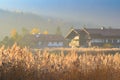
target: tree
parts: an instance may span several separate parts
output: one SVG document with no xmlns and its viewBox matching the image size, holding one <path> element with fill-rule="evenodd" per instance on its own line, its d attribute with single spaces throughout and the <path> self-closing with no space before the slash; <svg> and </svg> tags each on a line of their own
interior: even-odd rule
<svg viewBox="0 0 120 80">
<path fill-rule="evenodd" d="M 40 33 L 40 30 L 37 28 L 33 28 L 30 33 L 32 34 L 36 34 Z"/>
<path fill-rule="evenodd" d="M 56 35 L 62 35 L 61 28 L 59 27 L 57 27 L 56 31 Z"/>
<path fill-rule="evenodd" d="M 29 34 L 29 30 L 23 27 L 22 30 L 22 36 L 24 36 L 28 34 Z"/>
<path fill-rule="evenodd" d="M 48 33 L 48 31 L 46 30 L 42 33 L 47 35 Z"/>
<path fill-rule="evenodd" d="M 9 47 L 13 45 L 14 43 L 13 39 L 8 37 L 9 36 L 5 36 L 1 42 L 0 41 L 0 46 L 5 45 L 5 47 Z"/>
<path fill-rule="evenodd" d="M 20 36 L 16 29 L 12 29 L 11 32 L 11 39 L 15 42 L 19 42 L 20 38 L 21 40 L 21 34 Z"/>
<path fill-rule="evenodd" d="M 11 36 L 12 38 L 16 38 L 17 33 L 16 29 L 12 29 L 11 32 Z"/>
</svg>

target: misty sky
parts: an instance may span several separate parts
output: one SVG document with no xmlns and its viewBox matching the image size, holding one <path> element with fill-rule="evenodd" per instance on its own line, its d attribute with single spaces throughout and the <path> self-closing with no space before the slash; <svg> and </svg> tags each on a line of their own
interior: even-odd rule
<svg viewBox="0 0 120 80">
<path fill-rule="evenodd" d="M 18 11 L 30 12 L 35 13 L 41 15 L 45 15 L 59 17 L 64 18 L 70 20 L 81 22 L 94 24 L 101 25 L 105 25 L 109 26 L 120 27 L 120 0 L 0 0 L 0 8 L 3 9 L 13 11 L 17 10 Z"/>
</svg>

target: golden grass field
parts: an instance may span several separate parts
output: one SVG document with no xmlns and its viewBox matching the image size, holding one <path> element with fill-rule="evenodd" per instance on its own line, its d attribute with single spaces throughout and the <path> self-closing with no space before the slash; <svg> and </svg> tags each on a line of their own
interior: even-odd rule
<svg viewBox="0 0 120 80">
<path fill-rule="evenodd" d="M 41 51 L 41 50 L 34 51 L 34 53 L 32 53 L 30 49 L 25 47 L 26 48 L 21 48 L 15 44 L 10 48 L 4 49 L 4 46 L 0 48 L 0 80 L 120 80 L 120 49 L 113 48 L 111 49 L 107 49 L 89 48 L 82 48 L 76 49 L 60 48 L 46 49 Z M 115 51 L 115 54 L 110 54 L 109 55 L 110 51 Z M 109 53 L 107 54 L 103 52 L 108 51 Z M 78 54 L 78 52 L 82 52 L 82 54 Z M 67 54 L 63 53 L 67 51 Z M 58 53 L 55 52 L 59 51 L 58 52 Z M 94 52 L 94 54 L 91 53 Z"/>
</svg>

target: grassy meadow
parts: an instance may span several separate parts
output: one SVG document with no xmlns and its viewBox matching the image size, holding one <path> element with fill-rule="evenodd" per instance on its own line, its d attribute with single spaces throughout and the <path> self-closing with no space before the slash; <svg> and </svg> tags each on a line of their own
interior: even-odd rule
<svg viewBox="0 0 120 80">
<path fill-rule="evenodd" d="M 120 49 L 114 49 L 116 48 L 108 49 L 88 48 L 69 49 L 69 48 L 58 48 L 39 50 L 32 51 L 28 48 L 21 48 L 15 44 L 10 48 L 5 49 L 4 46 L 0 48 L 0 80 L 120 80 Z"/>
</svg>

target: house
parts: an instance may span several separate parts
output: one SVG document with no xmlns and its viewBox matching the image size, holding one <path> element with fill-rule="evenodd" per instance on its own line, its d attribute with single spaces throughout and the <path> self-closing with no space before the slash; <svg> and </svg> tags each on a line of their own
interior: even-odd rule
<svg viewBox="0 0 120 80">
<path fill-rule="evenodd" d="M 120 49 L 120 29 L 105 28 L 99 28 L 101 29 L 95 28 L 84 28 L 80 29 L 73 29 L 69 32 L 65 38 L 69 40 L 69 46 L 74 47 L 88 47 L 95 46 L 102 47 L 106 45 L 110 45 L 112 47 L 119 47 Z"/>
<path fill-rule="evenodd" d="M 47 48 L 60 47 L 65 47 L 67 45 L 66 42 L 65 38 L 61 35 L 51 34 L 30 34 L 26 35 L 22 38 L 21 43 L 21 45 L 25 46 L 29 46 L 31 48 Z"/>
<path fill-rule="evenodd" d="M 50 34 L 36 34 L 35 37 L 37 41 L 37 46 L 38 48 L 42 48 L 49 47 L 47 48 L 56 47 L 65 47 L 65 42 L 66 44 L 64 37 L 60 35 Z"/>
</svg>

